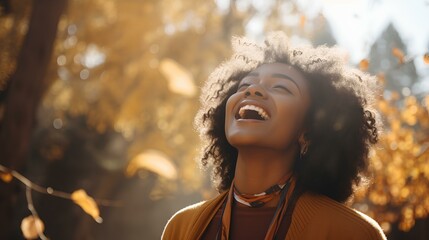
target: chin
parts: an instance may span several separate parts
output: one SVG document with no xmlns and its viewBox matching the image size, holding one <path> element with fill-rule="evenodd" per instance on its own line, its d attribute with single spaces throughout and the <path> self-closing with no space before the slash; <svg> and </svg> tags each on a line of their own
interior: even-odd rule
<svg viewBox="0 0 429 240">
<path fill-rule="evenodd" d="M 255 136 L 255 135 L 235 134 L 236 135 L 228 136 L 227 135 L 227 139 L 229 143 L 233 146 L 237 148 L 242 147 L 248 147 L 252 146 L 256 147 L 260 146 L 264 146 L 264 144 L 265 143 L 261 142 L 261 137 Z"/>
</svg>

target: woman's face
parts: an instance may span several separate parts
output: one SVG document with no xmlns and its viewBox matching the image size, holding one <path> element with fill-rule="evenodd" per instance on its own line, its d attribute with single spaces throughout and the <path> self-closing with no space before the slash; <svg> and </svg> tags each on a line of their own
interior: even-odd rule
<svg viewBox="0 0 429 240">
<path fill-rule="evenodd" d="M 268 64 L 264 64 L 255 69 L 240 81 L 237 92 L 230 96 L 227 102 L 226 107 L 225 130 L 227 139 L 230 144 L 238 149 L 241 147 L 261 147 L 275 150 L 284 151 L 296 141 L 302 129 L 305 115 L 310 103 L 309 91 L 307 81 L 299 71 L 293 67 L 289 65 L 281 63 L 272 63 Z"/>
</svg>

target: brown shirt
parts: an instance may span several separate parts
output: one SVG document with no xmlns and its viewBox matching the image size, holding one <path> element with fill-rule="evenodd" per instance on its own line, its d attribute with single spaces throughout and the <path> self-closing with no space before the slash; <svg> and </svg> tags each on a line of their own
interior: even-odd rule
<svg viewBox="0 0 429 240">
<path fill-rule="evenodd" d="M 294 209 L 290 226 L 286 237 L 282 237 L 284 234 L 279 233 L 279 239 L 294 240 L 327 240 L 336 239 L 359 240 L 387 240 L 381 228 L 374 220 L 367 216 L 325 196 L 311 193 L 304 193 L 298 200 Z M 228 192 L 224 192 L 215 198 L 186 207 L 176 213 L 168 222 L 160 239 L 166 240 L 189 239 L 200 239 L 204 232 L 208 227 L 214 217 L 225 200 Z M 264 236 L 266 229 L 261 230 L 262 234 L 258 236 Z M 265 228 L 267 228 L 270 220 L 266 221 Z M 234 223 L 234 215 L 232 221 L 235 226 L 242 225 Z M 267 218 L 270 219 L 272 215 L 268 214 Z M 245 229 L 252 232 L 255 229 Z M 258 239 L 252 236 L 252 237 L 246 239 Z M 258 217 L 251 220 L 254 221 L 260 218 Z M 279 231 L 287 228 L 281 227 Z M 206 237 L 210 237 L 208 231 Z"/>
<path fill-rule="evenodd" d="M 257 208 L 252 208 L 245 206 L 240 205 L 235 202 L 234 203 L 232 211 L 232 215 L 230 233 L 230 239 L 264 239 L 276 209 L 276 207 Z M 219 229 L 221 221 L 222 208 L 221 207 L 211 221 L 201 239 L 204 240 L 214 240 Z"/>
</svg>

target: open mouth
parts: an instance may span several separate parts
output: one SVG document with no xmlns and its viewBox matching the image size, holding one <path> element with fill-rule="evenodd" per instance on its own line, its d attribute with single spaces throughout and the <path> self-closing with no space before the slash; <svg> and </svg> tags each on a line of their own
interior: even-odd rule
<svg viewBox="0 0 429 240">
<path fill-rule="evenodd" d="M 253 105 L 243 105 L 236 114 L 235 117 L 237 120 L 242 119 L 260 120 L 263 121 L 270 119 L 270 117 L 266 111 L 260 107 Z"/>
</svg>

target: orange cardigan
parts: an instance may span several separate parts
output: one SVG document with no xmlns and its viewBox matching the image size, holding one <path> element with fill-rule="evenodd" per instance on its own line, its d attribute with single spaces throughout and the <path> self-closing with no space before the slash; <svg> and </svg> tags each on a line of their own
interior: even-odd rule
<svg viewBox="0 0 429 240">
<path fill-rule="evenodd" d="M 338 239 L 357 240 L 386 240 L 385 235 L 376 221 L 364 214 L 350 208 L 325 196 L 311 193 L 304 193 L 297 201 L 293 214 L 291 224 L 285 240 L 334 240 Z M 166 240 L 195 240 L 200 239 L 206 228 L 228 194 L 228 190 L 215 198 L 188 206 L 179 211 L 171 217 L 164 229 L 161 239 Z"/>
</svg>

